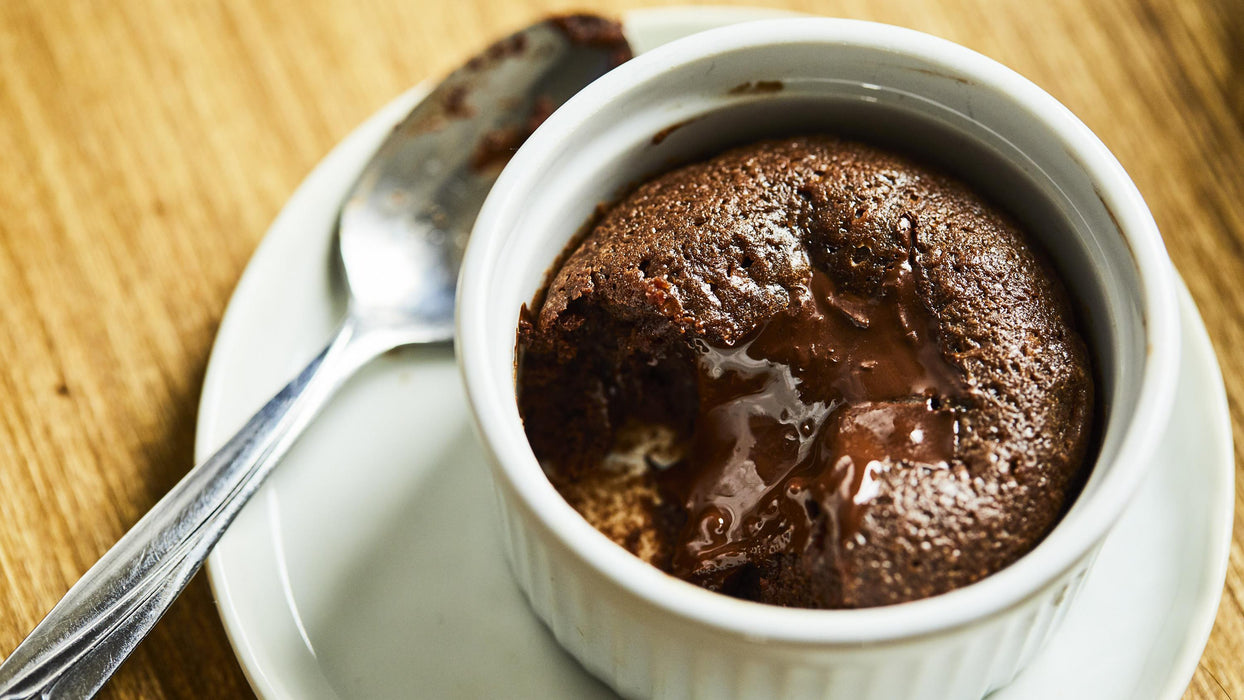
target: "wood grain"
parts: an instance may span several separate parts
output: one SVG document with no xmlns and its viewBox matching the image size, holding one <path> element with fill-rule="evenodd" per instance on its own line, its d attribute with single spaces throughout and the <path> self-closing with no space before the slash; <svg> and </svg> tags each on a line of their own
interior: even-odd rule
<svg viewBox="0 0 1244 700">
<path fill-rule="evenodd" d="M 649 4 L 630 0 L 466 0 L 452 3 L 393 0 L 98 1 L 7 0 L 0 4 L 0 653 L 8 653 L 77 578 L 191 465 L 197 400 L 214 333 L 242 268 L 281 205 L 318 159 L 365 117 L 410 85 L 449 70 L 487 41 L 550 12 L 581 8 L 607 13 Z M 1244 417 L 1244 72 L 1244 5 L 1238 0 L 1053 0 L 840 0 L 747 3 L 889 22 L 927 31 L 979 50 L 1026 75 L 1069 106 L 1114 150 L 1148 201 L 1175 260 L 1202 310 L 1223 366 L 1237 435 Z M 201 576 L 105 691 L 112 698 L 244 697 L 250 693 Z M 1187 693 L 1188 698 L 1244 697 L 1244 510 L 1237 506 L 1231 567 L 1213 635 Z M 1236 506 L 1244 499 L 1244 480 L 1237 479 Z"/>
</svg>

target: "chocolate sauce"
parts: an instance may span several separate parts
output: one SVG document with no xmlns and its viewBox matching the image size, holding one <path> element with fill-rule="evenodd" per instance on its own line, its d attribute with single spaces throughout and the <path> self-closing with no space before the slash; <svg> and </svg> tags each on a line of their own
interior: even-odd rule
<svg viewBox="0 0 1244 700">
<path fill-rule="evenodd" d="M 905 468 L 946 469 L 955 454 L 958 425 L 953 401 L 964 393 L 960 375 L 942 356 L 934 320 L 919 299 L 912 259 L 896 261 L 874 296 L 861 296 L 839 289 L 832 278 L 817 270 L 788 311 L 773 318 L 754 335 L 728 349 L 698 343 L 699 414 L 686 461 L 660 474 L 669 489 L 683 498 L 689 517 L 674 552 L 674 574 L 717 589 L 743 564 L 784 553 L 800 554 L 812 545 L 834 548 L 858 531 L 865 509 L 877 490 L 877 476 L 886 470 Z"/>
<path fill-rule="evenodd" d="M 619 22 L 591 14 L 575 14 L 551 18 L 550 23 L 561 32 L 571 44 L 579 46 L 609 49 L 613 49 L 610 61 L 611 66 L 615 67 L 630 59 L 633 55 L 632 51 Z"/>
</svg>

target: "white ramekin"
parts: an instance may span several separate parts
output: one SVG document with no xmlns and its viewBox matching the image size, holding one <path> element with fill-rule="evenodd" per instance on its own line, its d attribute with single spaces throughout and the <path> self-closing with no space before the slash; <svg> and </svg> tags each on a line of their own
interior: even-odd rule
<svg viewBox="0 0 1244 700">
<path fill-rule="evenodd" d="M 557 111 L 527 142 L 504 171 L 482 210 L 467 251 L 458 294 L 458 355 L 478 427 L 493 458 L 497 497 L 514 574 L 538 614 L 583 665 L 627 696 L 695 697 L 977 698 L 1010 680 L 1044 643 L 1063 617 L 1102 542 L 1146 473 L 1168 416 L 1177 369 L 1177 315 L 1169 263 L 1155 224 L 1134 185 L 1102 143 L 1059 102 L 1016 73 L 963 47 L 914 31 L 859 21 L 799 18 L 736 25 L 686 38 L 640 56 L 597 81 Z M 873 609 L 838 611 L 786 609 L 727 598 L 670 577 L 628 555 L 580 518 L 548 483 L 526 441 L 514 398 L 515 333 L 520 305 L 530 300 L 557 255 L 598 204 L 677 162 L 765 135 L 793 131 L 833 131 L 863 134 L 937 161 L 1001 202 L 1024 221 L 1056 263 L 1084 316 L 1098 365 L 1103 425 L 1100 454 L 1081 496 L 1048 538 L 1014 565 L 966 588 L 921 601 Z"/>
</svg>

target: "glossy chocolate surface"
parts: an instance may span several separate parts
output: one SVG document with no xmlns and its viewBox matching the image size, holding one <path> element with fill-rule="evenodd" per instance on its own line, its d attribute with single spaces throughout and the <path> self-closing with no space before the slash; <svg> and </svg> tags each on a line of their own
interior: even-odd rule
<svg viewBox="0 0 1244 700">
<path fill-rule="evenodd" d="M 862 513 L 877 491 L 876 475 L 897 461 L 945 470 L 954 456 L 957 422 L 952 406 L 963 393 L 959 373 L 944 360 L 938 344 L 936 328 L 916 293 L 911 260 L 895 265 L 875 298 L 839 293 L 830 277 L 817 270 L 791 309 L 771 319 L 756 336 L 727 349 L 701 345 L 698 367 L 699 410 L 685 465 L 661 471 L 658 479 L 685 502 L 689 520 L 676 545 L 672 571 L 679 576 L 720 587 L 723 578 L 756 556 L 804 552 L 826 519 L 832 538 L 845 539 L 857 533 Z"/>
</svg>

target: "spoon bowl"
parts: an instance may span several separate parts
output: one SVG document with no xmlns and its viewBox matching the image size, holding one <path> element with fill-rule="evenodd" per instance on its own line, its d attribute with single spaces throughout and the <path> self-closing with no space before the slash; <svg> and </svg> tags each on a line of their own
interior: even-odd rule
<svg viewBox="0 0 1244 700">
<path fill-rule="evenodd" d="M 354 313 L 400 319 L 419 327 L 420 342 L 451 340 L 457 270 L 475 217 L 503 165 L 527 136 L 560 104 L 629 55 L 618 25 L 585 16 L 559 18 L 541 23 L 497 42 L 446 79 L 396 127 L 361 174 L 342 207 L 339 219 L 339 249 Z"/>
</svg>

